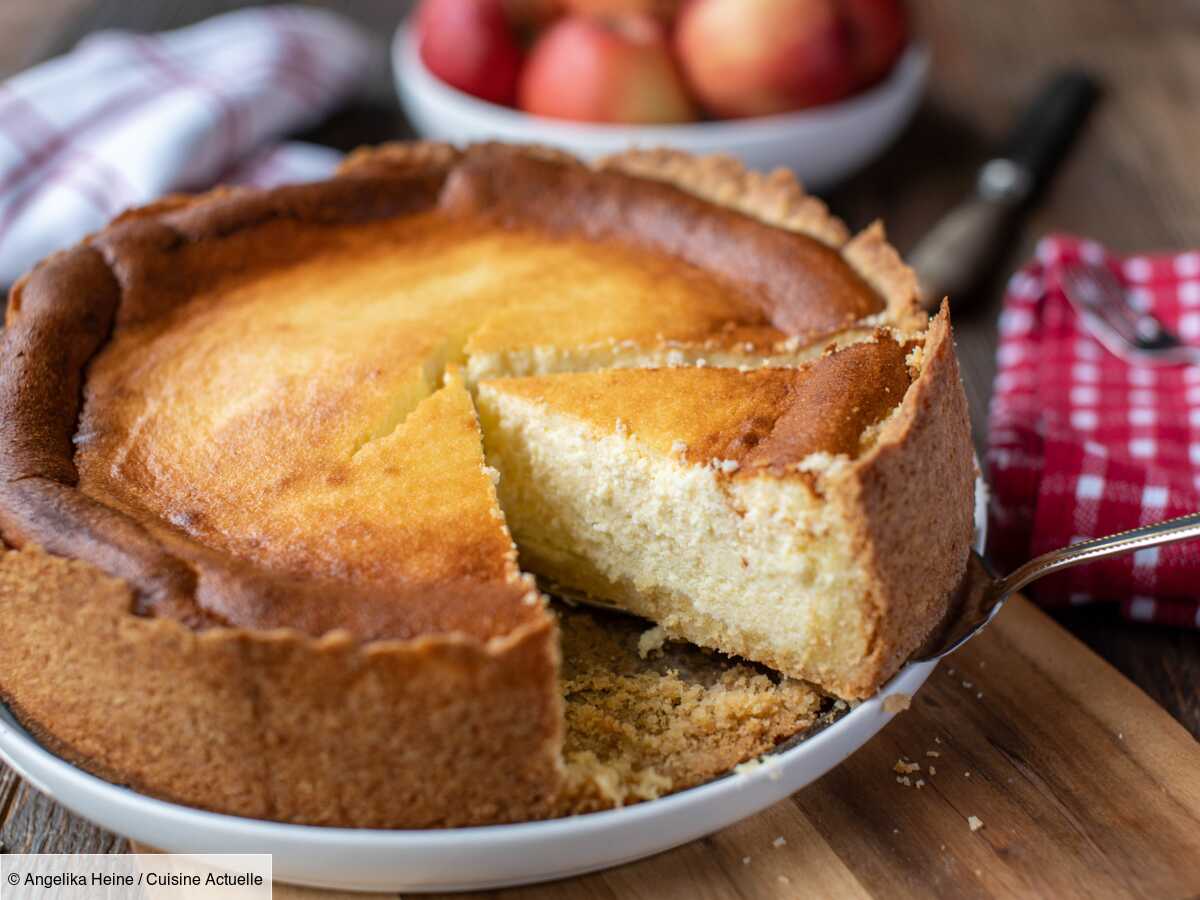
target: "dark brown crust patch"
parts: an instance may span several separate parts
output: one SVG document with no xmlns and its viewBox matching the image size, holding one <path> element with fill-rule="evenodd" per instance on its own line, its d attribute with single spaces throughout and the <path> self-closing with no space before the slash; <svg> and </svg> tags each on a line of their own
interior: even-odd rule
<svg viewBox="0 0 1200 900">
<path fill-rule="evenodd" d="M 885 418 L 903 398 L 911 383 L 911 377 L 905 362 L 908 348 L 889 337 L 880 337 L 875 340 L 851 345 L 818 360 L 798 372 L 769 434 L 745 453 L 743 464 L 747 471 L 762 468 L 778 471 L 816 452 L 855 457 L 864 431 Z"/>
<path fill-rule="evenodd" d="M 592 171 L 580 166 L 533 157 L 511 147 L 488 145 L 471 149 L 448 178 L 441 204 L 446 211 L 472 215 L 485 214 L 506 225 L 532 225 L 552 232 L 579 235 L 594 240 L 633 240 L 649 249 L 678 258 L 745 287 L 748 300 L 758 304 L 765 319 L 787 335 L 807 338 L 840 330 L 884 309 L 884 302 L 848 264 L 836 250 L 804 234 L 774 228 L 741 213 L 713 204 L 668 184 L 636 178 L 617 171 Z"/>
</svg>

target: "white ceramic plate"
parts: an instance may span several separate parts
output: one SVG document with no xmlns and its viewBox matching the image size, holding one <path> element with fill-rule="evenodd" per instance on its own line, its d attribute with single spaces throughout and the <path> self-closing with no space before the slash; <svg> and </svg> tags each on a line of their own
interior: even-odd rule
<svg viewBox="0 0 1200 900">
<path fill-rule="evenodd" d="M 558 146 L 588 160 L 634 147 L 672 147 L 698 154 L 724 153 L 737 156 L 750 167 L 764 170 L 789 166 L 810 189 L 822 190 L 850 175 L 879 155 L 908 123 L 923 94 L 930 63 L 929 50 L 922 44 L 912 43 L 887 78 L 876 86 L 841 102 L 794 113 L 750 119 L 677 125 L 633 126 L 575 123 L 534 116 L 475 98 L 444 83 L 431 74 L 422 63 L 413 34 L 403 26 L 395 34 L 391 53 L 396 87 L 408 118 L 421 136 L 460 144 L 491 139 Z"/>
<path fill-rule="evenodd" d="M 804 787 L 849 757 L 891 720 L 881 701 L 891 693 L 915 694 L 933 670 L 934 662 L 907 665 L 875 696 L 813 736 L 769 757 L 764 765 L 657 800 L 620 809 L 542 822 L 447 830 L 369 830 L 288 825 L 207 812 L 150 798 L 93 776 L 45 751 L 0 704 L 0 756 L 39 790 L 98 825 L 160 849 L 177 852 L 271 852 L 275 879 L 291 883 L 348 890 L 400 892 L 482 890 L 572 876 L 639 859 L 707 835 L 768 807 Z M 976 544 L 982 550 L 986 525 L 986 487 L 977 481 Z"/>
</svg>

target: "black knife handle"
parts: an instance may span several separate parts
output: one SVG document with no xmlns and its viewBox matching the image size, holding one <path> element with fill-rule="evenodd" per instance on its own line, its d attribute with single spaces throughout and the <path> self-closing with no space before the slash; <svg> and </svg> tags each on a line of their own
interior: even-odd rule
<svg viewBox="0 0 1200 900">
<path fill-rule="evenodd" d="M 1066 70 L 1057 74 L 1028 107 L 1011 133 L 999 156 L 1015 163 L 1028 173 L 1034 192 L 1043 185 L 1067 151 L 1099 95 L 1099 84 L 1091 75 L 1081 70 Z"/>
</svg>

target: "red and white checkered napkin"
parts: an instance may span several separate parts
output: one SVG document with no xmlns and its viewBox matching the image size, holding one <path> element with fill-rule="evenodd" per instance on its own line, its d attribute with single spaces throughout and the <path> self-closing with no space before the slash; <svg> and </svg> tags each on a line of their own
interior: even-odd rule
<svg viewBox="0 0 1200 900">
<path fill-rule="evenodd" d="M 1091 337 L 1062 292 L 1059 278 L 1066 264 L 1081 260 L 1109 265 L 1130 290 L 1132 298 L 1188 342 L 1200 344 L 1200 252 L 1119 258 L 1094 242 L 1055 235 L 1040 242 L 1035 260 L 1011 278 L 1000 323 L 999 367 L 991 412 L 988 464 L 994 494 L 989 549 L 1001 567 L 1012 568 L 1031 557 L 1073 543 L 1200 510 L 1200 366 L 1151 367 L 1123 362 Z M 1129 619 L 1200 628 L 1200 542 L 1187 542 L 1070 569 L 1039 582 L 1033 592 L 1047 603 L 1118 602 Z"/>
<path fill-rule="evenodd" d="M 250 9 L 219 16 L 190 27 L 154 36 L 111 31 L 90 35 L 70 53 L 26 71 L 0 85 L 0 284 L 11 283 L 37 260 L 100 227 L 119 212 L 172 191 L 198 189 L 219 182 L 270 184 L 324 177 L 336 165 L 338 153 L 313 145 L 276 143 L 280 137 L 319 120 L 358 86 L 365 72 L 367 46 L 364 37 L 341 17 L 318 10 L 282 6 Z"/>
</svg>

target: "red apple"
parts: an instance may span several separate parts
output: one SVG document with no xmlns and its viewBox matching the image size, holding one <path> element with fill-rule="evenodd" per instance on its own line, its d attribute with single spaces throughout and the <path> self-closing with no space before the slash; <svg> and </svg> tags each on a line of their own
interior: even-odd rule
<svg viewBox="0 0 1200 900">
<path fill-rule="evenodd" d="M 842 16 L 847 25 L 858 87 L 866 87 L 882 79 L 894 65 L 904 49 L 908 39 L 908 25 L 906 11 L 902 0 L 839 0 Z"/>
<path fill-rule="evenodd" d="M 423 0 L 417 15 L 417 30 L 421 58 L 428 69 L 437 77 L 456 88 L 491 102 L 511 105 L 515 98 L 516 86 L 521 60 L 521 52 L 506 16 L 502 0 Z"/>
<path fill-rule="evenodd" d="M 683 10 L 676 29 L 677 49 L 686 75 L 695 95 L 713 115 L 729 118 L 775 114 L 831 102 L 847 95 L 855 86 L 855 73 L 845 25 L 832 0 L 690 0 Z"/>
<path fill-rule="evenodd" d="M 695 111 L 676 68 L 661 24 L 647 16 L 626 16 L 609 19 L 569 16 L 553 24 L 534 45 L 519 83 L 519 107 L 531 114 L 582 121 L 616 123 L 670 123 L 694 120 Z"/>
</svg>

